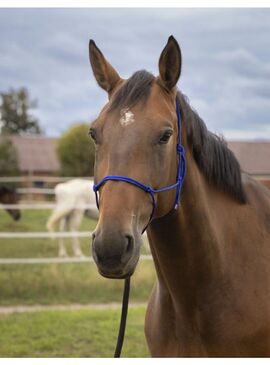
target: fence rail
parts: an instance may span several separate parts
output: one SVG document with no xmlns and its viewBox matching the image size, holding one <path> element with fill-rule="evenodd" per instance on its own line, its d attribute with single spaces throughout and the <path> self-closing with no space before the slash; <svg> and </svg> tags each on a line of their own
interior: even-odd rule
<svg viewBox="0 0 270 365">
<path fill-rule="evenodd" d="M 86 237 L 90 237 L 92 233 L 91 231 L 75 231 L 73 232 L 0 232 L 0 239 L 3 238 L 11 239 L 14 238 L 18 239 L 31 238 L 62 238 L 79 237 L 81 238 Z"/>
<path fill-rule="evenodd" d="M 54 189 L 44 188 L 17 188 L 16 191 L 17 193 L 22 194 L 33 194 L 50 195 L 54 195 L 55 193 Z"/>
<path fill-rule="evenodd" d="M 93 178 L 91 177 L 69 177 L 49 176 L 45 176 L 25 175 L 27 176 L 22 176 L 4 177 L 0 177 L 0 182 L 6 183 L 15 182 L 21 182 L 25 183 L 26 182 L 30 182 L 41 181 L 50 183 L 58 182 L 62 182 L 74 179 L 78 179 L 93 180 Z"/>
<path fill-rule="evenodd" d="M 34 210 L 40 210 L 53 209 L 57 206 L 56 205 L 55 203 L 34 203 L 30 204 L 24 203 L 20 203 L 22 204 L 0 204 L 0 209 L 11 209 Z M 80 205 L 76 205 L 75 207 L 71 206 L 72 209 L 76 209 L 85 210 L 89 209 L 90 210 L 95 210 L 97 209 L 95 204 L 84 204 Z M 69 207 L 68 205 L 63 208 Z"/>
<path fill-rule="evenodd" d="M 63 182 L 74 179 L 83 179 L 91 181 L 93 181 L 93 177 L 68 177 L 52 176 L 24 175 L 22 176 L 16 176 L 10 177 L 0 176 L 0 183 L 7 183 L 16 182 L 27 183 L 31 182 L 42 181 L 48 183 L 52 183 Z M 270 176 L 268 172 L 267 174 L 249 174 L 254 178 L 260 180 L 269 180 Z"/>
<path fill-rule="evenodd" d="M 21 264 L 25 265 L 30 264 L 50 264 L 55 263 L 59 264 L 78 263 L 90 263 L 94 262 L 93 258 L 91 257 L 84 256 L 80 257 L 70 257 L 62 258 L 58 257 L 44 258 L 0 258 L 0 264 L 3 265 L 16 265 Z M 140 260 L 143 261 L 150 261 L 153 259 L 151 255 L 141 255 Z"/>
</svg>

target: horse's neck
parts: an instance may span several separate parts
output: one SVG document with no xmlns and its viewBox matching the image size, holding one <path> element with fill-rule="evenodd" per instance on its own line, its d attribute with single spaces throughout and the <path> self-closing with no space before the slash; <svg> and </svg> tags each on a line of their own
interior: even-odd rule
<svg viewBox="0 0 270 365">
<path fill-rule="evenodd" d="M 183 189 L 181 195 L 181 204 L 177 212 L 173 212 L 164 217 L 154 221 L 148 231 L 149 240 L 153 256 L 160 285 L 167 290 L 173 295 L 178 294 L 182 298 L 186 298 L 194 294 L 198 287 L 204 280 L 208 280 L 219 272 L 221 268 L 221 259 L 219 244 L 215 227 L 215 213 L 211 207 L 212 195 L 216 194 L 209 186 L 205 179 L 199 171 L 196 164 L 190 154 L 187 152 L 187 172 Z"/>
</svg>

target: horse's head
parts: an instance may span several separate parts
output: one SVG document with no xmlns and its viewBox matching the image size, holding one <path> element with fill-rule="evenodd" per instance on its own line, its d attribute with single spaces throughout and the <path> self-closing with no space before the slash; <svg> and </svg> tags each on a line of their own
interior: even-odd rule
<svg viewBox="0 0 270 365">
<path fill-rule="evenodd" d="M 175 39 L 171 36 L 159 59 L 159 76 L 155 77 L 146 71 L 136 72 L 129 80 L 123 80 L 105 58 L 92 40 L 89 45 L 90 60 L 94 75 L 100 87 L 108 92 L 109 100 L 91 126 L 90 133 L 96 145 L 95 176 L 96 183 L 106 176 L 110 175 L 127 176 L 153 188 L 157 189 L 174 184 L 176 176 L 178 163 L 176 148 L 178 134 L 176 108 L 176 84 L 180 75 L 181 67 L 181 54 L 179 46 Z M 104 276 L 114 278 L 123 278 L 132 274 L 139 259 L 141 240 L 141 232 L 148 222 L 152 211 L 152 200 L 147 192 L 131 184 L 121 181 L 108 181 L 99 188 L 100 206 L 100 215 L 97 227 L 93 235 L 93 256 L 100 272 Z M 163 216 L 172 209 L 175 197 L 175 188 L 155 196 L 156 204 L 155 218 Z"/>
<path fill-rule="evenodd" d="M 9 187 L 3 186 L 1 187 L 0 188 L 0 200 L 2 204 L 6 204 L 8 205 L 13 204 L 17 204 L 18 202 L 18 196 L 15 189 Z M 12 216 L 14 220 L 19 220 L 21 216 L 20 210 L 16 209 L 11 209 L 9 208 L 5 210 Z"/>
</svg>

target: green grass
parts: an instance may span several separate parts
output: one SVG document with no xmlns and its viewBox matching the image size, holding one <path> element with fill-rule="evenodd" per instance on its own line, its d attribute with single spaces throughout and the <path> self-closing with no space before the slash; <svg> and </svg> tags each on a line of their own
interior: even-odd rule
<svg viewBox="0 0 270 365">
<path fill-rule="evenodd" d="M 15 239 L 9 238 L 7 239 L 1 239 L 0 250 L 0 258 L 10 258 L 14 257 L 18 258 L 35 257 L 54 257 L 58 256 L 58 239 L 28 238 Z M 52 211 L 49 210 L 23 210 L 21 219 L 18 221 L 13 221 L 11 217 L 4 211 L 0 209 L 0 232 L 47 232 L 46 225 L 47 220 Z M 84 217 L 80 229 L 82 231 L 93 231 L 96 225 L 96 221 Z M 82 251 L 86 255 L 90 255 L 90 235 L 89 238 L 82 238 L 80 239 Z M 67 246 L 68 255 L 73 256 L 71 244 L 71 239 L 65 239 Z"/>
<path fill-rule="evenodd" d="M 115 347 L 120 315 L 120 310 L 91 310 L 86 309 L 73 311 L 48 311 L 7 315 L 0 315 L 0 357 L 112 357 Z M 0 305 L 15 305 L 91 303 L 121 302 L 124 281 L 105 279 L 98 274 L 95 264 L 91 263 L 81 263 L 79 264 L 13 265 L 0 265 Z M 1 239 L 0 248 L 0 258 L 58 257 L 58 239 L 28 239 Z M 122 355 L 124 357 L 145 357 L 149 356 L 143 332 L 145 308 L 130 308 L 128 317 L 126 335 Z M 0 232 L 31 232 L 46 231 L 46 222 L 51 212 L 47 210 L 23 211 L 21 221 L 15 222 L 4 211 L 0 210 Z M 132 278 L 130 302 L 147 302 L 155 279 L 155 274 L 153 262 L 140 262 Z M 96 222 L 85 217 L 80 228 L 83 231 L 90 231 L 94 229 Z M 90 255 L 90 239 L 84 237 L 80 241 L 84 255 Z M 71 240 L 66 238 L 68 254 L 72 256 Z"/>
<path fill-rule="evenodd" d="M 8 213 L 1 209 L 0 212 L 0 231 L 46 231 L 46 223 L 52 211 L 48 210 L 42 210 L 37 209 L 33 210 L 22 210 L 21 213 L 22 213 L 20 221 L 14 221 Z M 81 226 L 81 231 L 88 231 L 93 229 L 96 225 L 96 221 L 88 218 L 84 216 Z"/>
<path fill-rule="evenodd" d="M 34 313 L 30 313 L 16 314 L 0 317 L 0 357 L 112 357 L 116 341 L 120 314 L 119 310 L 81 310 L 75 311 L 52 312 L 48 311 Z M 143 330 L 145 312 L 145 308 L 131 308 L 128 314 L 126 334 L 122 354 L 123 357 L 149 357 Z"/>
<path fill-rule="evenodd" d="M 121 300 L 122 295 L 123 281 L 105 279 L 100 276 L 94 263 L 81 263 L 79 264 L 11 265 L 0 265 L 0 305 L 41 304 L 93 303 L 117 301 Z M 4 258 L 11 257 L 21 258 L 26 257 L 56 257 L 58 253 L 58 239 L 1 239 L 0 248 L 0 257 Z M 46 210 L 23 211 L 22 219 L 15 223 L 6 213 L 0 210 L 0 231 L 46 231 L 45 227 L 50 211 Z M 131 292 L 131 301 L 143 302 L 148 300 L 155 278 L 153 262 L 141 262 L 138 266 L 132 279 Z M 96 222 L 87 218 L 84 218 L 80 229 L 85 231 L 94 229 Z M 90 239 L 80 239 L 82 249 L 85 255 L 90 255 Z M 71 243 L 68 239 L 68 253 L 72 255 Z"/>
<path fill-rule="evenodd" d="M 121 301 L 123 286 L 123 280 L 111 280 L 101 277 L 98 273 L 96 267 L 93 263 L 82 263 L 80 264 L 60 264 L 38 265 L 4 265 L 0 266 L 0 305 L 39 304 L 47 304 L 88 303 L 105 303 L 115 301 Z M 147 302 L 155 279 L 155 274 L 152 262 L 140 262 L 131 281 L 131 301 L 136 302 Z"/>
</svg>

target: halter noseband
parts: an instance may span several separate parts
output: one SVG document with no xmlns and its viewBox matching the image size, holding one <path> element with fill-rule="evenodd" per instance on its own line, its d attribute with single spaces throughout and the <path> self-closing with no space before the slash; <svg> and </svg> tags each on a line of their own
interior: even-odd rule
<svg viewBox="0 0 270 365">
<path fill-rule="evenodd" d="M 154 189 L 150 186 L 144 184 L 136 180 L 126 176 L 109 175 L 100 180 L 98 183 L 93 185 L 93 189 L 95 193 L 96 199 L 96 205 L 99 210 L 99 200 L 98 191 L 103 184 L 108 181 L 122 181 L 136 186 L 141 189 L 150 194 L 152 201 L 152 211 L 148 222 L 146 226 L 143 230 L 143 233 L 149 225 L 153 218 L 155 213 L 156 207 L 156 202 L 154 194 L 166 191 L 171 189 L 176 188 L 176 194 L 174 206 L 174 210 L 178 208 L 180 201 L 180 195 L 185 175 L 186 170 L 186 166 L 185 153 L 184 147 L 181 143 L 181 117 L 179 101 L 176 96 L 176 109 L 178 129 L 178 137 L 176 149 L 179 157 L 177 173 L 176 178 L 176 183 L 172 185 L 162 188 L 158 189 Z"/>
</svg>

